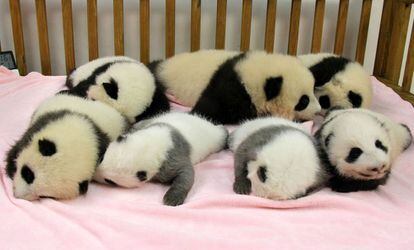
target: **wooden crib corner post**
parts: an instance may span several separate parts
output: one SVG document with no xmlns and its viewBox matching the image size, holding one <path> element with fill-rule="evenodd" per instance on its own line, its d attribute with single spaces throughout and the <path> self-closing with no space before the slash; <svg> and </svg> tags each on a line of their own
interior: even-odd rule
<svg viewBox="0 0 414 250">
<path fill-rule="evenodd" d="M 11 16 L 14 44 L 15 49 L 17 64 L 18 68 L 21 75 L 25 75 L 27 70 L 26 68 L 25 53 L 25 48 L 24 44 L 23 31 L 22 18 L 21 13 L 20 0 L 9 0 L 10 12 Z"/>
</svg>

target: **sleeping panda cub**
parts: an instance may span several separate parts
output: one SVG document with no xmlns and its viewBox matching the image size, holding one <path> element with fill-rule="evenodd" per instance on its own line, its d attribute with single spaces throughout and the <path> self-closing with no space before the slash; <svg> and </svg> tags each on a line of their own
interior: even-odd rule
<svg viewBox="0 0 414 250">
<path fill-rule="evenodd" d="M 164 204 L 174 206 L 179 205 L 183 203 L 194 182 L 194 172 L 193 165 L 199 162 L 210 154 L 220 151 L 226 145 L 227 131 L 223 126 L 216 126 L 197 116 L 184 113 L 166 113 L 151 119 L 142 121 L 136 124 L 133 129 L 110 144 L 105 154 L 102 162 L 95 173 L 94 179 L 99 182 L 131 188 L 140 186 L 147 181 L 155 181 L 172 185 L 163 198 Z"/>
<path fill-rule="evenodd" d="M 117 57 L 106 57 L 97 59 L 87 63 L 74 70 L 67 78 L 66 84 L 69 89 L 68 93 L 103 102 L 113 107 L 128 118 L 131 123 L 150 117 L 156 114 L 169 110 L 169 102 L 164 92 L 164 88 L 156 81 L 147 67 L 139 62 L 127 57 L 115 56 Z"/>
<path fill-rule="evenodd" d="M 325 111 L 332 107 L 351 108 L 367 108 L 370 106 L 372 97 L 372 86 L 369 75 L 360 64 L 337 55 L 328 53 L 319 53 L 317 54 L 310 54 L 299 56 L 299 58 L 305 66 L 309 68 L 315 79 L 315 94 L 318 99 L 323 111 Z"/>
<path fill-rule="evenodd" d="M 216 123 L 225 124 L 237 124 L 245 120 L 268 115 L 282 116 L 289 119 L 306 120 L 312 119 L 320 110 L 320 106 L 314 94 L 314 78 L 308 69 L 302 65 L 298 59 L 287 55 L 269 54 L 263 51 L 252 51 L 244 53 L 220 50 L 203 50 L 195 52 L 180 54 L 161 62 L 155 62 L 150 66 L 159 81 L 175 96 L 185 105 L 194 107 L 191 112 L 202 115 Z"/>
<path fill-rule="evenodd" d="M 385 116 L 365 109 L 344 109 L 330 111 L 322 125 L 315 135 L 319 143 L 323 163 L 330 175 L 329 185 L 332 190 L 340 192 L 350 192 L 362 190 L 371 190 L 375 189 L 380 185 L 385 184 L 391 171 L 393 161 L 405 150 L 412 144 L 412 136 L 411 132 L 406 125 L 394 122 Z"/>
<path fill-rule="evenodd" d="M 310 135 L 302 129 L 299 124 L 280 118 L 259 118 L 244 123 L 229 136 L 229 148 L 234 152 L 235 172 L 235 181 L 233 187 L 234 191 L 239 194 L 248 194 L 252 193 L 257 196 L 278 200 L 294 199 L 305 195 L 322 184 L 325 178 L 325 174 L 320 164 L 316 143 Z"/>
<path fill-rule="evenodd" d="M 69 199 L 86 193 L 96 167 L 102 158 L 106 148 L 111 140 L 115 139 L 126 130 L 128 124 L 125 118 L 114 109 L 102 103 L 90 101 L 76 96 L 58 95 L 48 99 L 41 104 L 32 117 L 28 130 L 23 135 L 13 146 L 7 154 L 7 163 L 6 170 L 7 174 L 13 181 L 14 197 L 29 200 L 35 200 L 41 198 Z"/>
</svg>

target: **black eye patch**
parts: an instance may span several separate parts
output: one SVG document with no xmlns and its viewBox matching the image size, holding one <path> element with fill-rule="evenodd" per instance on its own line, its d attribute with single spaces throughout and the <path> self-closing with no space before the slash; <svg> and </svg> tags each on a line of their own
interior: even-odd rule
<svg viewBox="0 0 414 250">
<path fill-rule="evenodd" d="M 147 172 L 145 171 L 139 171 L 136 173 L 136 177 L 141 181 L 146 181 L 147 179 Z"/>
<path fill-rule="evenodd" d="M 383 144 L 380 140 L 376 140 L 375 142 L 375 146 L 379 149 L 380 149 L 386 153 L 388 152 L 388 148 L 385 146 Z"/>
<path fill-rule="evenodd" d="M 258 177 L 260 181 L 264 183 L 266 181 L 267 177 L 267 168 L 264 166 L 260 166 L 257 172 Z"/>
<path fill-rule="evenodd" d="M 349 152 L 349 153 L 346 159 L 345 160 L 346 162 L 351 163 L 355 162 L 363 152 L 360 148 L 356 147 L 353 147 Z"/>
<path fill-rule="evenodd" d="M 319 102 L 323 110 L 324 109 L 329 109 L 331 105 L 329 96 L 328 95 L 324 95 L 319 97 Z"/>
<path fill-rule="evenodd" d="M 103 179 L 105 180 L 105 182 L 113 186 L 118 186 L 115 182 L 109 179 L 105 179 L 107 178 Z"/>
<path fill-rule="evenodd" d="M 118 142 L 122 142 L 126 140 L 127 138 L 127 136 L 125 135 L 122 135 L 118 136 L 119 137 L 115 140 Z"/>
<path fill-rule="evenodd" d="M 348 98 L 350 102 L 353 106 L 353 108 L 357 108 L 361 107 L 362 103 L 362 99 L 361 95 L 354 92 L 353 91 L 349 91 L 348 94 Z"/>
<path fill-rule="evenodd" d="M 280 93 L 282 87 L 283 81 L 283 77 L 272 77 L 267 79 L 266 78 L 266 82 L 264 88 L 267 102 L 268 101 L 278 96 Z"/>
<path fill-rule="evenodd" d="M 118 86 L 116 81 L 112 79 L 111 78 L 110 83 L 104 82 L 102 85 L 105 90 L 105 91 L 109 97 L 116 100 L 118 97 Z"/>
<path fill-rule="evenodd" d="M 88 190 L 89 181 L 87 180 L 80 182 L 79 185 L 79 194 L 82 195 L 86 194 Z"/>
<path fill-rule="evenodd" d="M 303 95 L 299 100 L 299 101 L 295 107 L 295 111 L 301 111 L 307 108 L 308 105 L 310 101 L 309 97 L 307 95 Z"/>
<path fill-rule="evenodd" d="M 21 170 L 21 176 L 25 181 L 28 184 L 32 184 L 35 178 L 35 174 L 33 172 L 28 166 L 24 165 Z"/>
<path fill-rule="evenodd" d="M 55 143 L 49 140 L 45 139 L 42 139 L 38 141 L 39 152 L 44 156 L 51 156 L 55 154 L 57 150 L 56 151 L 56 147 Z"/>
</svg>

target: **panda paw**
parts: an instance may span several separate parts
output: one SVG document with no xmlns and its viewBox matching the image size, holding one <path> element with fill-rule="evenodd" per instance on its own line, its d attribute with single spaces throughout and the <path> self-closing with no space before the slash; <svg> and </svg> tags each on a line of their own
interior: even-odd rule
<svg viewBox="0 0 414 250">
<path fill-rule="evenodd" d="M 164 205 L 172 206 L 176 206 L 181 205 L 184 203 L 186 196 L 187 195 L 176 193 L 178 192 L 167 192 L 164 196 L 163 201 Z"/>
<path fill-rule="evenodd" d="M 250 180 L 246 179 L 244 180 L 236 180 L 233 185 L 233 189 L 235 193 L 240 194 L 245 194 L 247 195 L 251 193 L 251 184 Z"/>
</svg>

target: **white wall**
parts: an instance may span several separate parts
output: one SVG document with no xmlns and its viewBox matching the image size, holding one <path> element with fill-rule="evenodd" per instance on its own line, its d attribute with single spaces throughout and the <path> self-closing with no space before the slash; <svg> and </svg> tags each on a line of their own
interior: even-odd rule
<svg viewBox="0 0 414 250">
<path fill-rule="evenodd" d="M 61 9 L 60 0 L 47 1 L 50 48 L 53 74 L 65 74 L 65 69 Z M 27 65 L 29 71 L 41 71 L 40 65 L 34 1 L 21 0 L 24 29 Z M 124 0 L 125 18 L 125 54 L 139 59 L 139 0 Z M 76 62 L 77 66 L 88 61 L 87 35 L 86 0 L 73 0 Z M 151 36 L 151 59 L 164 58 L 164 18 L 165 8 L 164 0 L 151 0 L 151 18 L 150 22 Z M 100 56 L 113 55 L 113 24 L 112 1 L 106 0 L 99 0 L 98 4 L 99 42 Z M 188 51 L 190 47 L 190 0 L 176 0 L 176 53 Z M 227 13 L 226 49 L 238 50 L 240 43 L 241 6 L 243 0 L 228 0 Z M 203 0 L 202 8 L 201 49 L 214 48 L 215 35 L 216 1 L 212 0 Z M 378 0 L 373 3 L 365 62 L 365 68 L 372 73 L 378 36 L 383 0 Z M 290 8 L 290 0 L 279 0 L 277 8 L 276 37 L 275 51 L 283 53 L 287 52 Z M 312 35 L 313 15 L 315 0 L 302 1 L 302 10 L 298 54 L 309 53 Z M 350 58 L 354 58 L 362 0 L 351 0 L 349 12 L 344 55 Z M 252 24 L 251 49 L 263 49 L 264 38 L 266 0 L 255 0 L 253 5 Z M 333 48 L 339 0 L 327 0 L 326 7 L 322 46 L 324 51 L 332 51 Z M 13 50 L 13 44 L 8 0 L 0 2 L 0 39 L 3 50 Z"/>
</svg>

